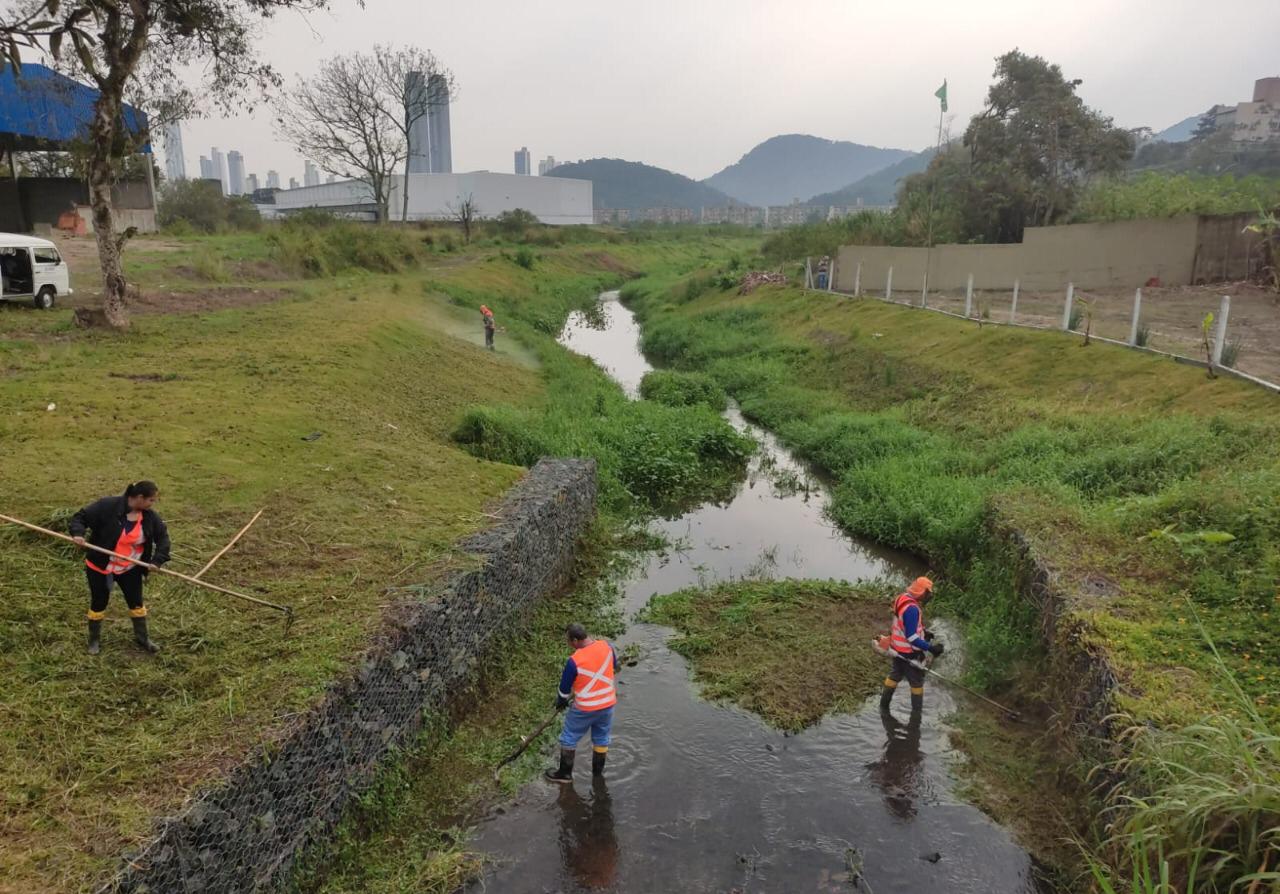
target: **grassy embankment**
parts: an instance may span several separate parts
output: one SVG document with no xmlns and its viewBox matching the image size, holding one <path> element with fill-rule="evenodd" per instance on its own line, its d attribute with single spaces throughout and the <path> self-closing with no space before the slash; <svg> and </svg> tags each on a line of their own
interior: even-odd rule
<svg viewBox="0 0 1280 894">
<path fill-rule="evenodd" d="M 1117 674 L 1113 705 L 1136 722 L 1126 772 L 1132 786 L 1115 793 L 1110 861 L 1123 867 L 1133 853 L 1164 854 L 1175 882 L 1195 871 L 1195 890 L 1223 890 L 1276 858 L 1280 746 L 1271 732 L 1278 717 L 1280 528 L 1280 406 L 1274 396 L 1233 380 L 1209 380 L 1201 370 L 1059 335 L 976 325 L 871 301 L 850 301 L 774 287 L 741 297 L 704 277 L 701 284 L 628 288 L 626 296 L 646 322 L 645 349 L 657 363 L 708 373 L 742 404 L 744 411 L 837 479 L 831 512 L 846 529 L 927 556 L 944 575 L 937 607 L 966 619 L 973 681 L 1000 690 L 1019 678 L 1039 686 L 1047 700 L 1078 695 L 1069 656 L 1099 655 Z M 1021 587 L 1027 567 L 1007 535 L 1023 536 L 1065 599 L 1050 657 L 1041 641 L 1042 618 Z M 1134 805 L 1126 796 L 1152 791 L 1160 797 Z"/>
<path fill-rule="evenodd" d="M 79 561 L 68 548 L 8 529 L 0 533 L 0 672 L 7 682 L 0 697 L 0 763 L 7 779 L 0 800 L 0 891 L 79 890 L 115 867 L 120 852 L 149 833 L 151 815 L 173 811 L 184 796 L 270 737 L 278 720 L 311 704 L 358 650 L 398 586 L 432 580 L 448 565 L 456 538 L 485 524 L 484 510 L 522 473 L 516 465 L 476 457 L 453 440 L 457 424 L 476 403 L 522 408 L 540 422 L 568 414 L 564 392 L 602 375 L 531 337 L 596 291 L 648 266 L 687 271 L 731 249 L 715 240 L 576 234 L 580 242 L 534 248 L 522 263 L 493 241 L 458 252 L 420 233 L 332 227 L 269 228 L 263 234 L 134 242 L 125 261 L 144 292 L 134 329 L 124 336 L 74 330 L 67 309 L 46 313 L 0 306 L 0 440 L 9 447 L 0 475 L 6 512 L 61 528 L 73 509 L 140 476 L 158 479 L 179 570 L 199 568 L 259 507 L 267 510 L 255 529 L 208 576 L 209 580 L 293 605 L 297 619 L 287 639 L 276 617 L 208 593 L 151 580 L 152 632 L 166 649 L 154 660 L 132 649 L 120 600 L 110 606 L 101 657 L 83 654 L 85 587 Z M 689 438 L 710 446 L 694 465 L 708 479 L 739 461 L 737 444 L 710 411 L 674 411 L 647 419 L 652 450 L 687 458 Z M 576 444 L 545 438 L 550 453 L 620 436 L 615 406 L 606 396 Z M 495 354 L 481 350 L 478 296 L 510 327 Z M 626 491 L 626 470 L 608 467 L 602 485 L 616 507 L 644 498 Z M 82 273 L 76 283 L 83 295 L 93 281 Z"/>
</svg>

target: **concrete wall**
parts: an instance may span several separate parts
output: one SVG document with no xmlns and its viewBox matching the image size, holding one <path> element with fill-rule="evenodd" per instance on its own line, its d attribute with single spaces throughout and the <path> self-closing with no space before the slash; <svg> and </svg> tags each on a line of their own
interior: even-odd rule
<svg viewBox="0 0 1280 894">
<path fill-rule="evenodd" d="M 0 181 L 0 232 L 28 232 L 37 226 L 55 226 L 60 216 L 74 206 L 89 205 L 88 185 L 82 180 L 75 178 L 32 178 L 19 178 L 16 185 L 11 181 Z M 128 220 L 123 226 L 137 226 L 141 232 L 155 232 L 155 219 L 147 182 L 123 181 L 113 186 L 113 202 L 117 221 Z"/>
<path fill-rule="evenodd" d="M 836 286 L 841 291 L 852 291 L 859 261 L 862 265 L 861 284 L 863 291 L 883 292 L 889 267 L 893 266 L 894 291 L 920 291 L 925 270 L 929 271 L 929 289 L 962 290 L 972 272 L 976 289 L 1008 290 L 1017 279 L 1024 290 L 1056 290 L 1071 282 L 1084 289 L 1140 286 L 1155 276 L 1165 285 L 1182 285 L 1192 283 L 1200 221 L 1194 214 L 1172 218 L 1072 225 L 1026 229 L 1022 244 L 986 245 L 940 245 L 932 249 L 871 246 L 845 246 L 839 250 Z"/>
<path fill-rule="evenodd" d="M 559 225 L 593 224 L 593 198 L 591 181 L 553 177 L 539 178 L 488 172 L 458 174 L 410 174 L 408 220 L 446 220 L 452 217 L 450 206 L 457 207 L 468 194 L 472 196 L 480 218 L 494 218 L 503 212 L 522 208 L 531 212 L 543 223 Z M 284 212 L 309 207 L 325 208 L 343 212 L 369 213 L 373 201 L 369 187 L 354 180 L 276 193 L 276 210 Z M 389 211 L 392 220 L 402 220 L 402 175 L 392 178 Z"/>
<path fill-rule="evenodd" d="M 352 799 L 369 787 L 386 755 L 413 743 L 422 726 L 425 710 L 440 709 L 473 680 L 478 660 L 495 637 L 517 631 L 527 609 L 570 578 L 578 541 L 595 514 L 596 468 L 593 460 L 542 460 L 509 494 L 495 513 L 500 519 L 493 527 L 460 543 L 460 549 L 476 558 L 475 567 L 457 572 L 438 594 L 403 603 L 392 610 L 371 645 L 346 678 L 330 684 L 326 697 L 278 739 L 232 771 L 224 782 L 201 793 L 176 816 L 160 821 L 157 835 L 138 852 L 125 855 L 125 868 L 102 890 L 121 893 L 196 892 L 214 894 L 272 889 L 288 877 L 297 858 L 308 845 L 328 839 Z"/>
<path fill-rule="evenodd" d="M 1248 279 L 1260 275 L 1263 264 L 1263 238 L 1260 234 L 1246 232 L 1246 227 L 1257 219 L 1256 213 L 1247 213 L 1201 218 L 1198 234 L 1192 280 L 1195 284 Z"/>
</svg>

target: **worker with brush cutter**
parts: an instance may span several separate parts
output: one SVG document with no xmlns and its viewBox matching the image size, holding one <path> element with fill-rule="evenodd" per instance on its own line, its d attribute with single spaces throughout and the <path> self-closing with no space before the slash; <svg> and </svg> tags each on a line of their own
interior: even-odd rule
<svg viewBox="0 0 1280 894">
<path fill-rule="evenodd" d="M 158 487 L 153 481 L 143 480 L 128 484 L 123 495 L 105 497 L 79 510 L 70 521 L 69 533 L 81 548 L 88 544 L 115 552 L 129 559 L 91 553 L 85 560 L 90 598 L 88 614 L 88 653 L 99 654 L 101 628 L 113 584 L 118 585 L 128 606 L 136 641 L 141 648 L 152 654 L 159 652 L 159 647 L 149 636 L 142 586 L 149 569 L 138 565 L 133 559 L 158 567 L 170 560 L 170 540 L 165 523 L 153 508 L 158 496 Z"/>
<path fill-rule="evenodd" d="M 927 577 L 918 577 L 894 600 L 892 625 L 888 646 L 893 663 L 888 676 L 885 680 L 880 701 L 881 711 L 887 712 L 897 687 L 904 677 L 908 680 L 911 693 L 911 710 L 914 715 L 922 710 L 925 672 L 922 663 L 927 653 L 936 656 L 943 655 L 944 646 L 941 641 L 928 639 L 924 621 L 923 609 L 933 597 L 933 582 Z"/>
<path fill-rule="evenodd" d="M 557 711 L 568 709 L 560 739 L 560 761 L 558 769 L 548 769 L 545 774 L 549 781 L 564 784 L 571 783 L 577 743 L 590 731 L 593 748 L 592 773 L 597 777 L 603 774 L 611 738 L 613 709 L 617 702 L 615 679 L 618 669 L 617 652 L 607 640 L 591 638 L 582 624 L 572 623 L 566 629 L 568 644 L 573 651 L 564 668 L 555 704 Z"/>
</svg>

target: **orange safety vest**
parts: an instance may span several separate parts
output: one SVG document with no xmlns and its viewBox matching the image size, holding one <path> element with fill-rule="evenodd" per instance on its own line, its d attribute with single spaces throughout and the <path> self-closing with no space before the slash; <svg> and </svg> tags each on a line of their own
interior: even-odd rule
<svg viewBox="0 0 1280 894">
<path fill-rule="evenodd" d="M 614 665 L 613 650 L 606 640 L 597 640 L 573 653 L 572 658 L 577 669 L 577 675 L 572 687 L 575 698 L 574 705 L 579 711 L 590 712 L 613 707 L 617 702 L 614 681 Z"/>
<path fill-rule="evenodd" d="M 130 531 L 127 516 L 125 526 L 114 548 L 114 552 L 139 560 L 143 553 L 142 543 L 144 539 L 143 530 L 143 517 L 141 515 Z M 105 575 L 117 575 L 122 574 L 135 567 L 135 563 L 111 556 L 105 569 L 97 566 L 90 559 L 86 558 L 86 564 L 90 569 Z"/>
<path fill-rule="evenodd" d="M 906 609 L 913 605 L 920 610 L 918 630 L 922 630 L 924 625 L 923 608 L 912 594 L 904 592 L 896 597 L 893 609 L 894 613 L 894 618 L 891 630 L 891 646 L 893 650 L 901 654 L 909 654 L 919 650 L 907 639 L 902 617 Z"/>
</svg>

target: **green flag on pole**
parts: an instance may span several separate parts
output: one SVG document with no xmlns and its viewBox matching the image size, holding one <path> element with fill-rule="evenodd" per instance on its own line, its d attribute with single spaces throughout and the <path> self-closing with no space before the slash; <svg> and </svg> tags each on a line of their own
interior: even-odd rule
<svg viewBox="0 0 1280 894">
<path fill-rule="evenodd" d="M 941 101 L 941 111 L 945 113 L 948 109 L 947 98 L 947 83 L 945 78 L 943 84 L 935 93 L 935 96 Z"/>
</svg>

